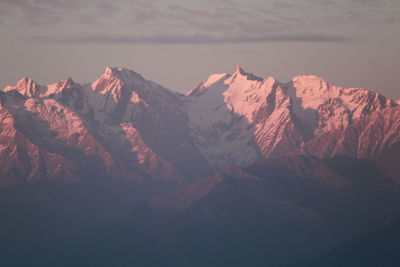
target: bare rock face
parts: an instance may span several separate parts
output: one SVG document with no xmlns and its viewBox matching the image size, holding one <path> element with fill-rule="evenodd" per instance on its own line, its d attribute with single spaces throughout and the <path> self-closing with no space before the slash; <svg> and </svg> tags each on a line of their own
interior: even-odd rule
<svg viewBox="0 0 400 267">
<path fill-rule="evenodd" d="M 190 126 L 193 128 L 194 139 L 199 148 L 213 166 L 222 166 L 226 164 L 233 163 L 244 166 L 258 159 L 284 156 L 298 149 L 309 141 L 320 140 L 324 143 L 328 141 L 322 138 L 328 133 L 348 129 L 355 122 L 369 115 L 378 111 L 396 107 L 397 103 L 379 94 L 365 89 L 337 87 L 316 76 L 308 75 L 294 77 L 290 82 L 282 83 L 271 77 L 264 79 L 256 77 L 252 74 L 244 72 L 239 66 L 233 75 L 225 74 L 215 74 L 210 76 L 206 82 L 202 83 L 186 95 Z M 329 156 L 324 149 L 317 149 L 320 157 Z M 336 143 L 337 137 L 330 136 L 329 141 Z M 350 152 L 345 149 L 339 153 L 349 154 Z"/>
<path fill-rule="evenodd" d="M 0 210 L 2 221 L 0 229 L 2 260 L 10 266 L 106 266 L 287 266 L 319 255 L 353 238 L 398 219 L 400 198 L 400 104 L 366 89 L 337 87 L 313 75 L 298 76 L 287 82 L 280 82 L 273 78 L 260 78 L 237 67 L 233 74 L 214 74 L 185 95 L 173 92 L 126 68 L 107 68 L 95 82 L 81 85 L 69 79 L 47 86 L 42 86 L 26 78 L 0 92 Z"/>
<path fill-rule="evenodd" d="M 179 104 L 181 100 L 177 95 L 129 70 L 118 68 L 107 68 L 97 81 L 82 86 L 69 80 L 50 86 L 40 86 L 28 79 L 23 79 L 14 87 L 8 87 L 1 93 L 2 127 L 2 136 L 4 148 L 1 153 L 3 171 L 0 175 L 8 182 L 16 180 L 20 183 L 27 183 L 35 177 L 52 180 L 57 179 L 76 181 L 100 178 L 140 181 L 151 179 L 176 183 L 187 177 L 195 177 L 208 169 L 205 161 L 192 143 L 191 138 L 185 127 L 186 116 Z M 59 177 L 57 173 L 61 173 L 64 168 L 65 173 Z M 9 172 L 16 172 L 12 177 Z M 54 168 L 61 168 L 57 172 Z"/>
<path fill-rule="evenodd" d="M 377 163 L 383 172 L 399 183 L 400 181 L 399 170 L 400 172 L 399 164 L 400 152 L 399 148 L 400 144 L 400 107 L 394 107 L 375 112 L 355 122 L 346 128 L 333 130 L 310 141 L 304 144 L 298 153 L 316 156 L 322 158 L 331 158 L 340 155 L 347 155 L 355 158 L 370 159 Z"/>
<path fill-rule="evenodd" d="M 95 82 L 81 85 L 69 79 L 47 86 L 42 86 L 27 78 L 21 80 L 14 86 L 8 86 L 1 93 L 0 184 L 22 184 L 44 180 L 76 182 L 88 179 L 105 179 L 139 181 L 151 180 L 178 183 L 199 178 L 228 164 L 245 166 L 266 158 L 279 158 L 293 153 L 328 158 L 341 154 L 358 158 L 375 159 L 393 178 L 398 171 L 385 155 L 397 155 L 399 138 L 399 112 L 398 103 L 379 94 L 364 89 L 337 87 L 316 76 L 308 75 L 294 77 L 290 82 L 282 83 L 271 77 L 260 78 L 237 67 L 234 73 L 214 74 L 185 95 L 178 94 L 144 78 L 139 74 L 125 68 L 107 68 Z"/>
</svg>

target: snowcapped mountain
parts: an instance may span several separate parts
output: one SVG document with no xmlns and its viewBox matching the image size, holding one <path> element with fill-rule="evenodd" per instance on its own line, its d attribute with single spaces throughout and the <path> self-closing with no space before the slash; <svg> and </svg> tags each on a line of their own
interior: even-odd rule
<svg viewBox="0 0 400 267">
<path fill-rule="evenodd" d="M 361 118 L 375 111 L 381 110 L 388 107 L 393 107 L 397 105 L 393 100 L 387 99 L 381 94 L 359 88 L 348 88 L 338 87 L 325 81 L 321 78 L 311 75 L 305 76 L 297 76 L 287 85 L 288 91 L 292 99 L 293 107 L 295 114 L 305 126 L 312 130 L 311 134 L 317 136 L 329 131 L 340 128 L 344 128 L 352 122 Z"/>
<path fill-rule="evenodd" d="M 369 159 L 374 161 L 381 171 L 398 183 L 400 182 L 398 160 L 400 157 L 399 149 L 400 141 L 400 106 L 384 109 L 373 113 L 355 122 L 348 127 L 336 129 L 307 142 L 299 149 L 298 153 L 305 155 L 310 155 L 322 158 L 331 158 L 340 155 L 347 155 L 354 158 Z"/>
<path fill-rule="evenodd" d="M 43 86 L 39 85 L 31 79 L 25 77 L 17 82 L 16 86 L 8 86 L 2 91 L 6 92 L 10 91 L 15 90 L 24 96 L 29 97 L 43 97 L 59 93 L 64 89 L 76 85 L 72 79 L 63 80 L 57 83 L 52 84 L 47 86 Z"/>
<path fill-rule="evenodd" d="M 338 87 L 314 75 L 297 76 L 287 82 L 280 82 L 272 77 L 260 78 L 237 67 L 233 73 L 214 74 L 186 94 L 175 93 L 125 68 L 108 68 L 92 83 L 80 84 L 68 79 L 45 87 L 25 78 L 0 92 L 0 211 L 2 215 L 0 255 L 9 266 L 190 266 L 285 266 L 320 255 L 350 240 L 399 218 L 400 182 L 400 103 L 366 89 Z"/>
<path fill-rule="evenodd" d="M 261 158 L 281 156 L 299 147 L 305 142 L 333 130 L 345 128 L 352 123 L 376 111 L 397 106 L 395 101 L 387 99 L 380 94 L 365 89 L 337 87 L 316 76 L 310 75 L 294 77 L 290 82 L 282 83 L 271 77 L 264 79 L 245 72 L 239 66 L 233 74 L 213 74 L 204 82 L 187 94 L 187 109 L 189 116 L 189 121 L 194 133 L 194 138 L 199 148 L 212 165 L 221 166 L 230 163 L 235 163 L 243 166 Z"/>
<path fill-rule="evenodd" d="M 63 173 L 63 178 L 74 177 L 74 181 L 84 179 L 84 177 L 108 177 L 112 179 L 121 179 L 141 181 L 151 177 L 156 180 L 179 181 L 185 176 L 201 175 L 208 167 L 192 142 L 185 125 L 188 116 L 181 110 L 180 99 L 178 95 L 152 82 L 146 80 L 138 74 L 124 68 L 107 68 L 98 80 L 90 84 L 80 85 L 69 80 L 50 86 L 40 86 L 28 79 L 23 79 L 14 87 L 7 87 L 1 94 L 2 122 L 4 126 L 1 137 L 7 140 L 1 154 L 2 179 L 12 180 L 16 183 L 24 183 L 33 181 L 33 177 L 56 179 L 55 173 Z M 45 160 L 50 153 L 52 160 Z M 12 179 L 11 173 L 18 178 Z"/>
<path fill-rule="evenodd" d="M 21 80 L 14 86 L 8 86 L 0 93 L 1 103 L 1 130 L 0 171 L 1 183 L 8 184 L 30 183 L 39 180 L 65 180 L 71 182 L 84 180 L 88 177 L 101 177 L 106 179 L 143 181 L 152 180 L 179 182 L 198 178 L 228 164 L 246 166 L 258 160 L 279 157 L 298 152 L 321 157 L 332 157 L 338 154 L 345 154 L 365 158 L 371 158 L 390 149 L 399 142 L 396 109 L 398 103 L 366 89 L 337 87 L 318 77 L 311 75 L 298 76 L 287 82 L 280 82 L 272 77 L 260 78 L 243 70 L 238 66 L 233 73 L 214 74 L 185 95 L 178 94 L 144 78 L 139 74 L 125 68 L 107 68 L 95 82 L 81 85 L 69 79 L 47 86 L 42 86 L 27 78 Z M 369 127 L 361 120 L 370 116 L 374 120 L 373 126 Z M 377 135 L 383 138 L 372 138 Z"/>
</svg>

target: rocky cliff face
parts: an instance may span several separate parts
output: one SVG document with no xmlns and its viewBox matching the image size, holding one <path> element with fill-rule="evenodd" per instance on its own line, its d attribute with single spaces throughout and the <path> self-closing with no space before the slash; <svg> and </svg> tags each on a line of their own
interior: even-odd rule
<svg viewBox="0 0 400 267">
<path fill-rule="evenodd" d="M 13 180 L 9 173 L 15 173 L 18 183 L 31 182 L 39 170 L 41 179 L 58 179 L 56 173 L 67 172 L 62 175 L 65 180 L 74 177 L 73 181 L 80 180 L 85 176 L 93 176 L 111 179 L 123 179 L 140 181 L 146 179 L 164 180 L 177 182 L 186 177 L 195 177 L 207 171 L 207 164 L 193 143 L 186 125 L 187 115 L 181 109 L 181 100 L 177 95 L 129 70 L 120 68 L 107 68 L 100 78 L 91 84 L 79 85 L 70 80 L 49 86 L 40 86 L 27 79 L 23 79 L 14 87 L 7 87 L 1 95 L 2 123 L 2 136 L 4 147 L 1 154 L 3 170 L 1 177 L 8 180 Z M 17 162 L 25 167 L 20 168 Z M 63 163 L 57 164 L 57 159 Z"/>
<path fill-rule="evenodd" d="M 21 266 L 285 266 L 317 256 L 340 245 L 349 240 L 399 218 L 400 188 L 400 109 L 399 104 L 379 94 L 363 89 L 337 87 L 316 76 L 298 76 L 287 82 L 280 82 L 271 77 L 264 79 L 238 68 L 232 73 L 214 74 L 185 95 L 175 93 L 144 78 L 135 72 L 122 68 L 109 68 L 93 83 L 80 85 L 70 79 L 44 87 L 26 78 L 0 92 L 0 212 L 2 219 L 0 230 L 0 256 L 7 266 Z"/>
<path fill-rule="evenodd" d="M 323 158 L 343 154 L 359 158 L 376 158 L 386 151 L 394 152 L 399 140 L 398 129 L 399 119 L 397 103 L 379 94 L 364 89 L 337 87 L 316 76 L 308 75 L 295 77 L 290 82 L 282 83 L 271 77 L 262 79 L 237 67 L 233 74 L 224 73 L 211 75 L 207 80 L 185 95 L 180 95 L 144 78 L 139 74 L 124 68 L 107 68 L 99 78 L 92 83 L 81 85 L 69 79 L 47 86 L 42 86 L 25 77 L 14 86 L 6 87 L 1 94 L 1 128 L 0 175 L 2 184 L 17 184 L 45 180 L 81 181 L 85 177 L 101 177 L 105 179 L 143 181 L 147 179 L 174 182 L 196 179 L 228 164 L 246 166 L 258 160 L 284 156 L 294 152 Z"/>
<path fill-rule="evenodd" d="M 318 77 L 310 75 L 294 77 L 290 82 L 282 83 L 271 77 L 263 79 L 245 72 L 238 67 L 232 75 L 227 74 L 211 75 L 208 80 L 187 94 L 187 108 L 189 116 L 189 121 L 194 133 L 194 138 L 199 148 L 212 165 L 222 166 L 226 164 L 233 163 L 243 166 L 261 158 L 284 156 L 291 152 L 296 150 L 308 141 L 317 139 L 329 132 L 345 130 L 355 122 L 375 112 L 396 107 L 396 102 L 386 98 L 380 94 L 360 88 L 344 88 L 335 86 Z M 332 135 L 330 140 L 335 143 L 337 138 Z M 369 144 L 380 140 L 368 140 Z M 321 158 L 327 154 L 320 153 Z"/>
</svg>

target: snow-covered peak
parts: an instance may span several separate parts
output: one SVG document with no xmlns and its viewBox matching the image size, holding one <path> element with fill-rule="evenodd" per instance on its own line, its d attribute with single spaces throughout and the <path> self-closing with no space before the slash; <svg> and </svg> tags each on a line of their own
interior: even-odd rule
<svg viewBox="0 0 400 267">
<path fill-rule="evenodd" d="M 349 88 L 336 86 L 319 77 L 312 75 L 301 75 L 293 78 L 291 82 L 287 84 L 287 90 L 292 100 L 294 113 L 305 123 L 307 129 L 313 129 L 314 135 L 319 135 L 331 130 L 345 127 L 355 120 L 362 118 L 372 112 L 396 105 L 393 101 L 386 99 L 383 95 L 361 88 Z"/>
<path fill-rule="evenodd" d="M 223 73 L 221 74 L 214 74 L 210 75 L 206 81 L 202 85 L 205 87 L 207 87 L 211 85 L 224 79 L 224 80 L 229 77 L 229 74 L 227 73 Z"/>
<path fill-rule="evenodd" d="M 231 75 L 223 74 L 214 74 L 188 94 L 187 108 L 190 125 L 194 129 L 196 142 L 199 147 L 211 164 L 221 164 L 233 161 L 240 164 L 249 162 L 257 157 L 260 151 L 264 156 L 283 151 L 287 148 L 294 149 L 305 141 L 335 129 L 343 128 L 357 120 L 375 111 L 394 106 L 398 104 L 377 93 L 360 88 L 348 88 L 336 86 L 320 77 L 313 75 L 300 75 L 293 78 L 290 82 L 280 83 L 272 77 L 262 79 L 237 67 Z M 248 144 L 257 142 L 257 148 Z"/>
<path fill-rule="evenodd" d="M 322 78 L 314 75 L 298 75 L 300 76 L 295 76 L 292 80 L 293 85 L 297 89 L 297 93 L 301 95 L 306 95 L 310 97 L 315 97 L 324 95 L 328 94 L 331 88 L 329 84 Z"/>
<path fill-rule="evenodd" d="M 78 85 L 78 84 L 74 82 L 71 78 L 66 79 L 68 80 L 61 80 L 60 82 L 52 84 L 48 86 L 47 87 L 46 95 L 56 94 L 59 93 L 65 89 L 74 87 Z"/>
<path fill-rule="evenodd" d="M 31 79 L 25 77 L 17 82 L 15 86 L 8 86 L 3 90 L 6 92 L 14 90 L 18 91 L 21 94 L 28 97 L 46 97 L 52 94 L 56 94 L 67 88 L 73 87 L 78 85 L 70 78 L 66 80 L 62 80 L 62 81 L 45 86 L 40 85 Z"/>
<path fill-rule="evenodd" d="M 92 83 L 92 89 L 98 92 L 106 93 L 110 91 L 112 88 L 126 86 L 131 87 L 138 81 L 144 81 L 145 79 L 139 74 L 127 68 L 123 67 L 106 67 L 104 71 L 97 80 Z"/>
<path fill-rule="evenodd" d="M 33 87 L 37 85 L 38 84 L 31 79 L 26 77 L 25 77 L 21 79 L 17 82 L 16 86 L 20 88 L 25 87 Z"/>
<path fill-rule="evenodd" d="M 234 74 L 239 74 L 244 75 L 245 74 L 244 70 L 239 66 L 241 65 L 236 65 Z"/>
<path fill-rule="evenodd" d="M 201 95 L 210 88 L 210 90 L 215 90 L 214 87 L 218 87 L 221 91 L 224 86 L 227 90 L 231 84 L 236 84 L 235 88 L 245 88 L 249 86 L 255 82 L 263 82 L 263 79 L 254 75 L 255 74 L 245 72 L 238 64 L 232 74 L 225 73 L 211 74 L 205 82 L 201 82 L 198 86 L 191 90 L 186 93 L 187 96 L 197 96 Z"/>
<path fill-rule="evenodd" d="M 323 81 L 321 82 L 326 82 L 323 78 L 315 75 L 309 74 L 305 74 L 303 75 L 297 75 L 292 78 L 293 81 L 303 81 L 314 82 L 318 82 Z"/>
<path fill-rule="evenodd" d="M 31 79 L 30 79 L 26 77 L 23 78 L 17 82 L 15 86 L 8 86 L 2 90 L 6 92 L 10 91 L 15 90 L 22 94 L 22 95 L 30 97 L 34 97 L 38 96 L 45 91 L 43 87 L 38 85 L 38 84 Z"/>
<path fill-rule="evenodd" d="M 271 77 L 264 80 L 246 72 L 238 66 L 233 74 L 215 74 L 210 76 L 207 81 L 202 83 L 196 88 L 188 93 L 187 111 L 189 116 L 189 122 L 194 132 L 194 137 L 197 145 L 211 165 L 222 166 L 225 164 L 234 162 L 243 165 L 247 164 L 259 158 L 260 154 L 260 149 L 256 144 L 255 138 L 257 134 L 258 128 L 257 122 L 261 120 L 265 120 L 268 115 L 269 111 L 263 112 L 263 107 L 266 107 L 268 101 L 273 105 L 283 110 L 288 110 L 284 103 L 290 104 L 281 97 L 280 92 L 276 92 L 277 96 L 268 100 L 268 95 L 275 94 L 275 88 L 278 86 L 276 80 Z M 274 117 L 279 118 L 282 111 Z M 265 115 L 264 118 L 260 118 L 261 113 Z"/>
<path fill-rule="evenodd" d="M 253 121 L 256 111 L 266 104 L 266 96 L 270 93 L 277 82 L 273 77 L 269 77 L 265 80 L 243 70 L 240 66 L 236 66 L 235 72 L 231 74 L 224 73 L 220 74 L 211 74 L 205 82 L 201 83 L 194 89 L 186 94 L 192 98 L 189 105 L 192 112 L 196 113 L 199 115 L 192 114 L 191 118 L 194 119 L 193 124 L 207 124 L 210 126 L 221 121 L 218 116 L 212 115 L 217 113 L 216 110 L 227 112 L 232 112 L 238 116 L 244 116 L 249 122 Z M 201 122 L 196 119 L 201 119 Z M 209 111 L 211 113 L 206 115 Z"/>
<path fill-rule="evenodd" d="M 178 94 L 174 93 L 158 84 L 144 78 L 139 74 L 129 69 L 117 67 L 113 68 L 107 67 L 98 79 L 90 84 L 85 85 L 84 88 L 88 90 L 88 94 L 90 94 L 89 101 L 93 107 L 94 106 L 103 112 L 107 111 L 113 113 L 117 112 L 122 120 L 124 113 L 123 115 L 121 110 L 125 110 L 126 116 L 130 116 L 140 108 L 149 107 L 159 110 L 163 109 L 168 110 L 172 113 L 177 112 L 177 110 L 181 108 L 177 103 L 182 101 Z M 128 105 L 127 103 L 137 104 L 135 105 Z M 96 92 L 93 94 L 89 92 Z"/>
<path fill-rule="evenodd" d="M 131 82 L 135 79 L 143 79 L 143 77 L 139 74 L 125 67 L 106 67 L 99 79 L 119 79 L 124 81 L 125 82 Z"/>
<path fill-rule="evenodd" d="M 230 77 L 230 74 L 226 73 L 221 73 L 217 74 L 212 74 L 208 77 L 206 81 L 204 82 L 199 83 L 196 87 L 186 93 L 186 96 L 198 96 L 202 94 L 206 89 L 207 88 L 217 84 L 220 83 L 224 82 L 226 79 Z"/>
<path fill-rule="evenodd" d="M 301 76 L 297 76 L 293 78 L 289 87 L 289 91 L 294 90 L 292 93 L 292 97 L 296 98 L 301 101 L 302 106 L 305 108 L 317 109 L 329 102 L 334 102 L 339 106 L 344 108 L 354 113 L 355 110 L 360 108 L 364 109 L 365 105 L 379 105 L 382 107 L 375 107 L 378 109 L 384 108 L 392 102 L 380 94 L 363 88 L 349 88 L 337 86 L 334 85 L 317 76 L 311 75 L 303 75 Z"/>
<path fill-rule="evenodd" d="M 125 85 L 129 87 L 133 82 L 132 80 L 134 79 L 135 73 L 125 68 L 118 68 L 106 67 L 104 71 L 97 80 L 92 83 L 91 88 L 95 91 L 104 94 L 111 93 L 111 94 L 116 102 L 121 96 L 122 89 Z"/>
<path fill-rule="evenodd" d="M 225 80 L 225 83 L 228 84 L 235 82 L 237 80 L 245 80 L 258 81 L 262 81 L 263 79 L 254 75 L 255 74 L 245 72 L 239 65 L 237 65 L 234 72 L 230 77 Z"/>
<path fill-rule="evenodd" d="M 104 71 L 102 75 L 101 76 L 105 78 L 108 77 L 112 77 L 114 75 L 115 71 L 116 68 L 109 67 L 107 66 Z"/>
</svg>

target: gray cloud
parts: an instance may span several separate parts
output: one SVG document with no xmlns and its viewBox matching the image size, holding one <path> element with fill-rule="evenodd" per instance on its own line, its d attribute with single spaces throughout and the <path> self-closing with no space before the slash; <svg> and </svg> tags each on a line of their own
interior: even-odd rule
<svg viewBox="0 0 400 267">
<path fill-rule="evenodd" d="M 393 24 L 399 21 L 395 8 L 388 8 L 399 6 L 395 0 L 366 0 L 366 6 L 361 5 L 361 0 L 340 1 L 336 0 L 308 0 L 300 1 L 278 0 L 250 0 L 245 2 L 236 0 L 215 1 L 209 0 L 200 1 L 188 0 L 168 0 L 156 3 L 143 0 L 124 0 L 112 2 L 108 0 L 0 0 L 0 14 L 5 24 L 14 22 L 23 24 L 17 33 L 25 38 L 35 36 L 35 40 L 52 43 L 92 43 L 96 42 L 104 44 L 127 43 L 175 44 L 214 43 L 279 42 L 349 42 L 355 39 L 360 40 L 369 33 L 357 31 L 357 27 L 363 27 L 381 25 L 381 29 L 387 24 Z M 66 36 L 54 36 L 59 32 L 63 32 Z M 44 26 L 29 30 L 36 25 Z"/>
<path fill-rule="evenodd" d="M 400 1 L 396 0 L 351 0 L 347 1 L 333 0 L 313 0 L 295 1 L 281 0 L 269 1 L 251 0 L 244 2 L 240 1 L 228 0 L 217 2 L 209 0 L 198 1 L 167 0 L 155 4 L 149 1 L 137 0 L 126 1 L 126 0 L 113 2 L 106 0 L 0 0 L 0 9 L 4 9 L 8 11 L 10 16 L 14 16 L 16 11 L 22 12 L 22 17 L 27 18 L 34 16 L 40 16 L 44 20 L 54 12 L 59 13 L 58 15 L 64 18 L 77 15 L 70 12 L 72 11 L 77 12 L 79 17 L 79 11 L 86 8 L 92 10 L 94 15 L 102 15 L 97 19 L 106 19 L 105 14 L 112 15 L 117 12 L 121 15 L 137 14 L 145 19 L 176 19 L 183 23 L 182 19 L 191 20 L 200 18 L 204 18 L 208 20 L 230 20 L 236 17 L 248 20 L 252 20 L 257 19 L 261 16 L 265 16 L 274 17 L 278 14 L 288 14 L 295 18 L 300 18 L 305 21 L 320 14 L 324 15 L 328 14 L 333 14 L 337 17 L 338 21 L 343 19 L 341 16 L 343 10 L 351 10 L 357 13 L 363 13 L 363 10 L 370 8 L 400 7 Z"/>
<path fill-rule="evenodd" d="M 60 22 L 67 17 L 70 12 L 78 10 L 85 3 L 80 0 L 72 0 L 68 1 L 56 0 L 0 0 L 0 9 L 4 10 L 3 16 L 12 20 L 16 20 L 18 23 L 22 23 L 26 25 L 31 26 L 39 24 Z"/>
<path fill-rule="evenodd" d="M 48 22 L 59 24 L 63 22 L 73 20 L 82 16 L 82 10 L 88 9 L 94 11 L 92 15 L 99 18 L 107 18 L 104 13 L 111 14 L 117 10 L 118 6 L 105 0 L 67 0 L 69 1 L 61 0 L 0 0 L 0 10 L 3 10 L 2 15 L 25 26 L 33 26 L 48 23 Z M 57 21 L 53 19 L 57 17 Z"/>
<path fill-rule="evenodd" d="M 168 35 L 146 36 L 114 35 L 99 35 L 77 36 L 70 37 L 60 36 L 36 36 L 35 41 L 54 43 L 64 43 L 69 44 L 73 43 L 86 44 L 155 44 L 213 44 L 236 43 L 249 43 L 272 42 L 335 42 L 339 43 L 348 42 L 353 42 L 353 39 L 342 36 L 315 34 L 303 34 L 281 35 L 270 35 L 248 36 L 236 36 L 232 37 L 226 36 L 199 35 Z"/>
</svg>

